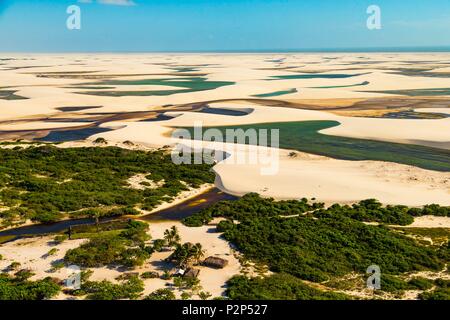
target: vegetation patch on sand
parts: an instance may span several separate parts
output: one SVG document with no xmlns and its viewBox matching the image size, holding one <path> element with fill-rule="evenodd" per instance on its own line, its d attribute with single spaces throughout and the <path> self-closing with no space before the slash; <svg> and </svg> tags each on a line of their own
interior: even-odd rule
<svg viewBox="0 0 450 320">
<path fill-rule="evenodd" d="M 150 257 L 153 249 L 145 246 L 145 241 L 149 240 L 150 236 L 146 232 L 148 229 L 148 224 L 137 221 L 130 221 L 123 230 L 112 232 L 104 232 L 92 235 L 90 239 L 79 247 L 74 249 L 68 250 L 65 255 L 64 260 L 67 264 L 74 264 L 83 267 L 99 267 L 107 265 L 113 265 L 127 267 L 133 267 L 142 265 L 146 259 Z"/>
<path fill-rule="evenodd" d="M 161 203 L 172 199 L 180 192 L 214 181 L 214 175 L 210 170 L 211 165 L 177 165 L 172 162 L 171 156 L 162 150 L 149 152 L 123 149 L 114 147 L 62 148 L 47 145 L 39 147 L 0 149 L 0 204 L 9 209 L 0 211 L 0 216 L 3 226 L 22 223 L 28 220 L 39 222 L 52 222 L 67 217 L 92 217 L 137 213 L 133 208 L 137 207 L 149 211 Z M 164 184 L 157 188 L 132 189 L 126 181 L 136 174 L 151 173 L 150 179 L 155 182 L 164 181 Z"/>
<path fill-rule="evenodd" d="M 249 194 L 237 201 L 232 202 L 224 201 L 184 220 L 185 224 L 193 226 L 208 222 L 215 217 L 226 217 L 218 226 L 224 237 L 236 246 L 248 259 L 267 265 L 271 271 L 277 274 L 286 273 L 298 279 L 322 283 L 354 273 L 365 274 L 367 268 L 372 265 L 378 265 L 386 277 L 401 275 L 416 271 L 442 271 L 450 260 L 448 241 L 439 246 L 429 246 L 397 232 L 384 225 L 367 225 L 361 221 L 383 221 L 408 223 L 406 216 L 411 209 L 399 206 L 394 208 L 384 209 L 374 200 L 362 202 L 353 207 L 334 205 L 327 209 L 322 208 L 321 204 L 309 204 L 304 198 L 300 201 L 281 201 L 277 202 L 272 199 L 264 199 L 255 194 Z M 262 280 L 239 279 L 231 282 L 229 291 L 239 297 L 247 295 L 248 298 L 260 298 L 266 294 L 265 288 L 273 279 L 266 278 Z M 278 285 L 284 292 L 277 292 L 276 298 L 292 298 L 292 278 L 279 277 L 287 283 Z M 435 208 L 436 214 L 448 213 L 448 208 L 430 205 L 427 209 L 420 209 L 414 214 L 419 214 L 425 211 L 430 212 L 429 208 Z M 381 212 L 388 213 L 388 218 L 382 218 Z M 389 290 L 389 284 L 384 289 Z"/>
<path fill-rule="evenodd" d="M 17 273 L 16 276 L 11 276 L 2 272 L 0 275 L 0 300 L 43 300 L 56 296 L 60 291 L 60 286 L 52 278 L 46 278 L 42 280 L 34 281 L 28 281 L 27 276 L 23 276 L 23 273 Z"/>
</svg>

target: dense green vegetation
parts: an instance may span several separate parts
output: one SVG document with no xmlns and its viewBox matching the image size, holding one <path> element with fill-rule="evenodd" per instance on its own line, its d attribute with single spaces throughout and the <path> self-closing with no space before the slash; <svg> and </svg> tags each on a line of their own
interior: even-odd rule
<svg viewBox="0 0 450 320">
<path fill-rule="evenodd" d="M 68 250 L 65 255 L 64 259 L 67 264 L 74 264 L 83 267 L 99 267 L 107 265 L 114 265 L 128 267 L 133 267 L 142 265 L 150 256 L 153 251 L 151 247 L 146 246 L 145 242 L 151 238 L 147 233 L 148 228 L 148 224 L 136 221 L 130 221 L 124 230 L 117 232 L 104 232 L 92 237 L 88 241 L 77 248 Z"/>
<path fill-rule="evenodd" d="M 205 209 L 198 213 L 184 219 L 183 223 L 188 226 L 194 227 L 203 225 L 212 221 L 214 217 L 225 217 L 229 219 L 244 220 L 250 220 L 254 218 L 267 218 L 285 215 L 286 216 L 297 215 L 324 207 L 322 203 L 317 203 L 309 204 L 306 198 L 304 198 L 299 201 L 294 200 L 282 201 L 275 201 L 270 198 L 262 198 L 256 194 L 248 194 L 236 201 L 221 201 L 216 204 Z"/>
<path fill-rule="evenodd" d="M 247 194 L 238 201 L 220 201 L 215 205 L 205 209 L 198 213 L 184 219 L 183 223 L 191 227 L 200 226 L 209 223 L 215 217 L 223 217 L 240 220 L 267 217 L 290 216 L 307 213 L 321 218 L 334 217 L 350 218 L 362 222 L 376 222 L 397 225 L 407 225 L 412 223 L 414 217 L 425 215 L 449 216 L 450 212 L 450 207 L 443 207 L 435 204 L 431 205 L 427 205 L 422 208 L 410 208 L 406 206 L 393 206 L 389 205 L 385 207 L 378 201 L 374 199 L 363 200 L 358 203 L 351 206 L 335 204 L 325 209 L 323 203 L 308 203 L 307 199 L 284 201 L 275 201 L 270 198 L 262 198 L 256 194 Z M 225 227 L 231 222 L 227 221 L 223 221 L 218 228 Z"/>
<path fill-rule="evenodd" d="M 227 291 L 227 296 L 232 299 L 237 300 L 343 300 L 350 299 L 349 297 L 343 294 L 321 291 L 305 284 L 297 278 L 288 274 L 275 274 L 264 278 L 249 278 L 242 276 L 236 276 L 229 280 L 228 283 L 229 287 Z"/>
<path fill-rule="evenodd" d="M 436 287 L 434 290 L 420 294 L 419 298 L 423 300 L 450 300 L 450 280 L 437 279 L 435 282 Z"/>
<path fill-rule="evenodd" d="M 340 125 L 337 121 L 304 121 L 302 122 L 274 123 L 215 127 L 221 131 L 224 137 L 227 129 L 242 129 L 245 131 L 249 129 L 256 129 L 254 130 L 267 129 L 269 133 L 273 129 L 279 129 L 279 147 L 285 149 L 292 149 L 314 154 L 326 156 L 338 159 L 351 160 L 373 160 L 394 162 L 404 164 L 411 165 L 427 169 L 446 172 L 450 171 L 450 151 L 448 150 L 409 144 L 394 143 L 371 140 L 350 138 L 328 135 L 319 133 L 319 131 Z M 191 136 L 194 137 L 193 128 L 188 128 L 191 132 Z M 205 127 L 203 130 L 209 129 Z M 244 143 L 251 143 L 247 141 Z"/>
<path fill-rule="evenodd" d="M 58 294 L 60 290 L 60 286 L 51 278 L 46 278 L 42 280 L 32 281 L 27 280 L 28 277 L 20 273 L 14 277 L 4 273 L 0 275 L 0 300 L 39 300 L 48 299 Z"/>
<path fill-rule="evenodd" d="M 317 210 L 314 215 L 318 217 L 332 217 L 341 216 L 364 222 L 376 222 L 394 225 L 408 225 L 412 223 L 415 217 L 426 215 L 445 216 L 445 217 L 450 216 L 450 207 L 443 207 L 435 204 L 431 205 L 427 205 L 422 208 L 410 208 L 406 206 L 398 205 L 395 206 L 389 205 L 385 207 L 378 201 L 374 199 L 368 199 L 352 205 L 353 206 L 335 204 L 326 209 Z"/>
<path fill-rule="evenodd" d="M 146 300 L 175 300 L 176 298 L 174 293 L 169 289 L 158 289 L 150 294 L 143 299 Z"/>
<path fill-rule="evenodd" d="M 343 206 L 335 205 L 326 209 L 320 204 L 310 204 L 304 199 L 297 201 L 281 201 L 277 202 L 272 199 L 263 199 L 255 194 L 249 194 L 234 202 L 223 201 L 183 221 L 187 225 L 196 226 L 210 222 L 215 217 L 223 217 L 227 219 L 219 223 L 218 230 L 244 254 L 245 258 L 268 266 L 271 271 L 277 274 L 285 273 L 298 279 L 320 282 L 332 280 L 352 273 L 365 274 L 367 267 L 376 264 L 382 269 L 384 290 L 389 293 L 427 285 L 416 280 L 409 284 L 396 276 L 409 272 L 426 270 L 441 271 L 450 260 L 450 254 L 448 243 L 439 247 L 426 246 L 417 241 L 383 225 L 368 225 L 362 222 L 376 222 L 403 224 L 412 223 L 412 215 L 428 214 L 447 215 L 449 209 L 433 205 L 413 210 L 404 206 L 383 207 L 375 200 L 366 200 L 352 206 Z M 235 297 L 244 297 L 248 293 L 250 298 L 264 297 L 270 293 L 263 289 L 271 283 L 272 279 L 252 280 L 239 278 L 237 282 L 230 281 L 230 293 Z M 292 278 L 279 278 L 279 298 L 292 298 Z"/>
<path fill-rule="evenodd" d="M 123 279 L 121 283 L 117 284 L 104 280 L 99 282 L 91 281 L 82 281 L 81 285 L 81 289 L 72 293 L 75 295 L 86 295 L 86 299 L 93 300 L 108 300 L 131 299 L 135 299 L 139 298 L 142 293 L 144 289 L 144 285 L 142 280 L 137 276 L 131 276 L 126 279 Z"/>
<path fill-rule="evenodd" d="M 58 148 L 47 145 L 16 150 L 0 149 L 0 204 L 10 210 L 1 211 L 0 215 L 3 225 L 22 222 L 28 219 L 41 222 L 57 221 L 65 216 L 73 217 L 88 216 L 114 216 L 124 214 L 137 214 L 133 207 L 150 210 L 163 201 L 169 200 L 187 188 L 183 181 L 189 186 L 196 187 L 204 183 L 215 181 L 209 165 L 175 165 L 172 161 L 170 155 L 161 151 L 149 152 L 129 150 L 114 147 L 98 148 Z M 142 190 L 130 188 L 126 180 L 137 174 L 149 174 L 147 178 L 156 182 L 164 180 L 163 186 L 155 189 L 149 188 Z"/>
</svg>

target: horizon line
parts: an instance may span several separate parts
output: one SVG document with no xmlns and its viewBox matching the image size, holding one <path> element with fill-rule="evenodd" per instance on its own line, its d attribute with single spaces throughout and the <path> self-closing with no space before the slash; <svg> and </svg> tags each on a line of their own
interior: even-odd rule
<svg viewBox="0 0 450 320">
<path fill-rule="evenodd" d="M 387 47 L 353 47 L 331 48 L 316 48 L 294 49 L 231 49 L 191 50 L 96 50 L 66 51 L 30 51 L 26 50 L 22 51 L 4 51 L 0 50 L 0 54 L 6 54 L 19 53 L 23 54 L 38 53 L 48 54 L 75 53 L 126 53 L 130 54 L 139 53 L 218 53 L 289 53 L 405 53 L 422 53 L 445 52 L 450 52 L 450 45 L 446 45 L 444 46 L 415 46 Z"/>
</svg>

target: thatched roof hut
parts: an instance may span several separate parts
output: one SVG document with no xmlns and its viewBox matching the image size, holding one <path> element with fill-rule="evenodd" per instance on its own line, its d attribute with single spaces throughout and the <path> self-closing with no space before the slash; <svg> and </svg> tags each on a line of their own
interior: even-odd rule
<svg viewBox="0 0 450 320">
<path fill-rule="evenodd" d="M 221 269 L 228 265 L 228 260 L 217 257 L 210 256 L 203 261 L 203 265 L 206 266 L 214 268 Z"/>
<path fill-rule="evenodd" d="M 200 270 L 198 269 L 192 268 L 188 268 L 184 274 L 184 277 L 191 278 L 197 278 L 199 274 Z"/>
</svg>

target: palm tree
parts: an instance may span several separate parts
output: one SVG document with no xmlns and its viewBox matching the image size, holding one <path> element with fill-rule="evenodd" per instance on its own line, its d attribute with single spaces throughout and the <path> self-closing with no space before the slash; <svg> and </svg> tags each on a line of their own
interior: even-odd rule
<svg viewBox="0 0 450 320">
<path fill-rule="evenodd" d="M 167 245 L 171 247 L 175 246 L 180 242 L 181 238 L 176 227 L 177 226 L 172 226 L 171 229 L 165 230 L 164 234 L 164 238 L 167 242 Z"/>
<path fill-rule="evenodd" d="M 176 249 L 172 256 L 172 257 L 177 263 L 181 267 L 187 267 L 191 265 L 199 262 L 204 255 L 204 251 L 200 243 L 195 244 L 189 243 L 185 243 L 182 245 L 178 244 Z"/>
<path fill-rule="evenodd" d="M 192 247 L 192 258 L 194 259 L 195 263 L 199 263 L 199 262 L 203 256 L 204 256 L 205 252 L 203 249 L 201 244 L 199 242 Z"/>
</svg>

